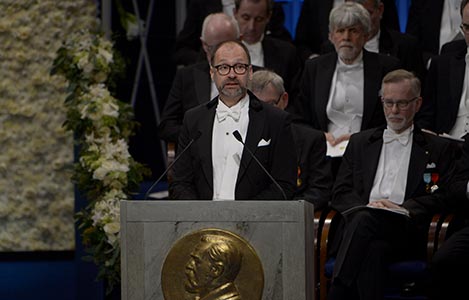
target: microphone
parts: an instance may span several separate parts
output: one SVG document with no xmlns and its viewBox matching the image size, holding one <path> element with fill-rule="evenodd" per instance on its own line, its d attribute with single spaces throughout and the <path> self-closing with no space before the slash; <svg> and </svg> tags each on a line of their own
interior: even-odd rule
<svg viewBox="0 0 469 300">
<path fill-rule="evenodd" d="M 249 153 L 252 157 L 262 169 L 281 192 L 284 199 L 284 200 L 288 200 L 286 195 L 283 189 L 280 185 L 273 177 L 265 168 L 262 164 L 257 158 L 251 150 L 247 147 L 243 141 L 241 136 L 238 130 L 236 130 L 232 133 L 236 139 L 240 142 Z"/>
<path fill-rule="evenodd" d="M 176 157 L 165 170 L 160 176 L 150 187 L 145 194 L 144 199 L 145 200 L 147 199 L 149 195 L 152 190 L 162 179 L 179 159 L 201 135 L 202 134 L 199 130 L 194 136 L 186 146 Z"/>
</svg>

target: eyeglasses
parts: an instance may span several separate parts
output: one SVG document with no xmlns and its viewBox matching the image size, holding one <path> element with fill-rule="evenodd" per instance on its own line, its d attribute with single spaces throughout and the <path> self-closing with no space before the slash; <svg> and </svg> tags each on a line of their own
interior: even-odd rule
<svg viewBox="0 0 469 300">
<path fill-rule="evenodd" d="M 229 74 L 231 69 L 238 75 L 242 75 L 245 74 L 248 69 L 250 65 L 249 64 L 245 64 L 240 63 L 233 65 L 223 64 L 215 66 L 213 66 L 217 71 L 219 75 L 223 75 L 221 76 L 227 75 Z"/>
<path fill-rule="evenodd" d="M 463 32 L 465 33 L 469 33 L 469 24 L 461 23 L 460 27 Z"/>
<path fill-rule="evenodd" d="M 394 101 L 391 99 L 386 99 L 382 98 L 382 102 L 385 107 L 390 109 L 394 107 L 394 105 L 397 105 L 398 108 L 402 110 L 404 110 L 408 109 L 410 103 L 418 99 L 420 97 L 414 97 L 414 98 L 407 100 L 398 100 Z"/>
</svg>

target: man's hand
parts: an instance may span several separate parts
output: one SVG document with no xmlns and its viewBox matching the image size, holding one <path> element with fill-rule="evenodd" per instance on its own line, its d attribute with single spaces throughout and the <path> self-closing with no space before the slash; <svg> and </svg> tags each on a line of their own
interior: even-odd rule
<svg viewBox="0 0 469 300">
<path fill-rule="evenodd" d="M 382 208 L 398 209 L 402 209 L 402 207 L 387 199 L 382 199 L 374 201 L 373 201 L 367 204 L 367 206 L 371 207 Z"/>
<path fill-rule="evenodd" d="M 340 136 L 336 138 L 331 134 L 332 133 L 327 132 L 325 134 L 327 142 L 332 146 L 335 146 L 343 141 L 351 139 L 350 138 L 351 134 L 345 134 Z"/>
</svg>

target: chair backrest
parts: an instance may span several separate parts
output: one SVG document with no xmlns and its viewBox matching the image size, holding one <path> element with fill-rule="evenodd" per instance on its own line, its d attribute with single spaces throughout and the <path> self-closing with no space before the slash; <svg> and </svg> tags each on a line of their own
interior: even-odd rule
<svg viewBox="0 0 469 300">
<path fill-rule="evenodd" d="M 421 282 L 427 280 L 428 276 L 428 264 L 431 260 L 434 254 L 448 236 L 451 225 L 454 220 L 454 215 L 450 214 L 446 215 L 440 214 L 435 214 L 430 222 L 428 229 L 426 260 L 415 260 L 403 261 L 394 263 L 389 266 L 390 282 L 398 282 L 401 286 L 393 288 L 389 287 L 389 295 L 386 295 L 386 299 L 426 299 L 425 295 L 416 295 L 414 290 L 416 282 Z M 317 227 L 318 229 L 316 251 L 318 265 L 317 270 L 319 281 L 317 284 L 318 299 L 323 300 L 327 299 L 327 292 L 331 282 L 332 274 L 335 258 L 328 258 L 328 243 L 333 223 L 339 220 L 340 214 L 327 207 L 319 218 Z M 398 280 L 392 280 L 393 277 Z"/>
</svg>

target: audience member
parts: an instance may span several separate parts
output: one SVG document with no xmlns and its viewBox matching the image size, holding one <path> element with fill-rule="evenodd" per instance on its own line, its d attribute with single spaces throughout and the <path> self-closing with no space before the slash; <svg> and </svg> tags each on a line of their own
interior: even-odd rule
<svg viewBox="0 0 469 300">
<path fill-rule="evenodd" d="M 240 35 L 238 26 L 235 20 L 231 17 L 223 13 L 215 13 L 207 16 L 204 21 L 202 35 L 200 39 L 205 55 L 205 60 L 195 64 L 178 69 L 169 94 L 162 112 L 161 121 L 158 128 L 158 133 L 160 138 L 168 142 L 177 143 L 178 137 L 184 114 L 189 109 L 198 105 L 209 101 L 219 94 L 214 82 L 210 79 L 210 67 L 209 62 L 211 58 L 211 52 L 217 44 L 224 41 L 238 39 Z"/>
<path fill-rule="evenodd" d="M 436 300 L 457 299 L 469 299 L 469 291 L 467 287 L 469 280 L 468 272 L 464 271 L 469 269 L 469 187 L 469 136 L 466 136 L 462 149 L 462 158 L 457 164 L 456 171 L 454 179 L 450 185 L 450 196 L 447 198 L 450 211 L 465 219 L 464 226 L 454 233 L 439 247 L 432 260 L 431 266 L 430 299 Z"/>
<path fill-rule="evenodd" d="M 293 199 L 301 199 L 313 203 L 316 210 L 321 209 L 327 206 L 330 199 L 330 195 L 332 187 L 332 178 L 330 161 L 326 156 L 326 141 L 323 133 L 310 127 L 297 117 L 292 115 L 293 120 L 291 125 L 293 137 L 296 146 L 297 162 L 297 189 Z M 254 72 L 251 84 L 251 90 L 257 98 L 280 109 L 285 110 L 288 105 L 289 96 L 284 87 L 283 80 L 279 75 L 272 71 L 268 70 L 260 70 Z"/>
<path fill-rule="evenodd" d="M 199 39 L 202 29 L 202 23 L 206 16 L 213 13 L 223 12 L 233 17 L 233 10 L 235 6 L 235 0 L 192 0 L 188 2 L 186 18 L 182 30 L 177 34 L 174 50 L 173 59 L 177 65 L 189 65 L 197 62 L 203 59 L 203 52 L 200 46 Z M 264 34 L 292 42 L 292 37 L 284 25 L 285 17 L 281 3 L 273 3 L 271 14 L 269 12 L 269 20 Z"/>
<path fill-rule="evenodd" d="M 328 143 L 333 146 L 349 139 L 351 134 L 365 129 L 371 128 L 385 124 L 383 112 L 380 106 L 379 98 L 380 82 L 386 73 L 399 67 L 399 62 L 397 58 L 367 51 L 363 49 L 370 31 L 370 15 L 362 5 L 351 2 L 345 2 L 332 10 L 330 17 L 330 38 L 337 52 L 325 54 L 307 61 L 301 82 L 299 99 L 303 105 L 303 118 L 315 128 L 325 132 Z"/>
<path fill-rule="evenodd" d="M 368 51 L 396 57 L 400 60 L 402 68 L 415 73 L 421 81 L 425 79 L 425 73 L 426 69 L 422 59 L 422 54 L 418 40 L 414 37 L 386 27 L 383 21 L 383 15 L 386 8 L 382 0 L 345 0 L 358 3 L 364 6 L 370 15 L 371 24 L 371 28 L 368 39 L 364 47 Z M 334 51 L 334 47 L 328 40 L 325 45 L 324 53 Z"/>
<path fill-rule="evenodd" d="M 271 0 L 235 0 L 235 5 L 234 16 L 238 22 L 240 29 L 242 41 L 249 50 L 253 65 L 256 66 L 269 69 L 274 71 L 284 79 L 286 91 L 290 94 L 290 102 L 293 104 L 297 95 L 297 86 L 295 82 L 301 74 L 301 69 L 302 65 L 295 47 L 292 43 L 281 40 L 264 34 L 268 22 L 270 17 L 271 6 L 272 4 Z M 292 105 L 288 108 L 293 110 L 296 106 Z"/>
<path fill-rule="evenodd" d="M 295 42 L 301 57 L 304 60 L 321 54 L 321 46 L 328 40 L 329 30 L 329 17 L 331 10 L 346 1 L 342 0 L 304 0 L 301 10 L 296 29 Z M 382 0 L 387 9 L 384 11 L 383 18 L 384 27 L 400 31 L 398 14 L 394 0 Z"/>
<path fill-rule="evenodd" d="M 425 257 L 427 226 L 434 212 L 441 211 L 444 193 L 453 171 L 455 153 L 453 145 L 450 141 L 422 131 L 412 123 L 414 116 L 423 102 L 420 96 L 420 80 L 413 74 L 404 70 L 395 70 L 383 77 L 382 90 L 382 104 L 388 127 L 381 127 L 364 131 L 353 135 L 343 157 L 333 190 L 332 207 L 339 211 L 344 218 L 344 225 L 334 267 L 333 279 L 328 296 L 329 300 L 355 299 L 366 300 L 384 299 L 383 283 L 386 279 L 387 265 L 397 260 Z"/>
<path fill-rule="evenodd" d="M 461 8 L 461 0 L 439 0 L 435 1 L 419 0 L 412 0 L 409 12 L 406 32 L 416 37 L 420 42 L 422 48 L 424 64 L 428 67 L 432 58 L 440 54 L 440 50 L 445 43 L 455 40 L 464 38 L 460 32 L 461 16 L 460 12 Z"/>
<path fill-rule="evenodd" d="M 252 68 L 249 52 L 242 42 L 228 41 L 219 44 L 214 50 L 211 60 L 211 75 L 219 92 L 219 96 L 186 112 L 178 144 L 178 153 L 187 150 L 174 165 L 172 181 L 169 188 L 170 196 L 176 199 L 226 200 L 273 199 L 292 199 L 295 189 L 296 177 L 296 156 L 289 118 L 287 113 L 260 101 L 247 89 L 249 82 L 252 78 Z"/>
<path fill-rule="evenodd" d="M 432 59 L 431 65 L 427 75 L 427 80 L 424 91 L 424 96 L 426 100 L 423 105 L 421 111 L 417 116 L 416 122 L 423 128 L 431 130 L 437 133 L 446 133 L 457 138 L 460 138 L 469 132 L 469 104 L 466 99 L 469 99 L 469 92 L 468 88 L 469 82 L 469 64 L 466 63 L 467 59 L 467 43 L 469 43 L 469 0 L 463 0 L 461 7 L 462 22 L 461 26 L 465 40 L 451 42 L 445 45 L 445 48 L 452 48 L 445 53 Z"/>
</svg>

